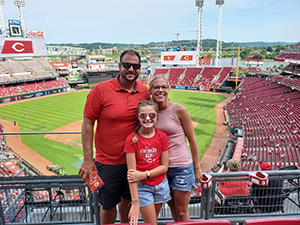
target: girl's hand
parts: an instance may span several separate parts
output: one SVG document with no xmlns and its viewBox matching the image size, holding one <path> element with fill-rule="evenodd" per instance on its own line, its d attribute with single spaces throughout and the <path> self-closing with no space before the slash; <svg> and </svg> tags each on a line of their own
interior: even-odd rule
<svg viewBox="0 0 300 225">
<path fill-rule="evenodd" d="M 130 225 L 136 225 L 138 224 L 139 214 L 140 207 L 139 206 L 139 202 L 132 202 L 131 205 L 132 203 L 128 216 L 130 223 Z"/>
<path fill-rule="evenodd" d="M 137 181 L 145 179 L 145 172 L 141 172 L 134 169 L 129 169 L 127 173 L 127 176 L 128 182 L 133 183 L 133 182 L 137 182 Z"/>
</svg>

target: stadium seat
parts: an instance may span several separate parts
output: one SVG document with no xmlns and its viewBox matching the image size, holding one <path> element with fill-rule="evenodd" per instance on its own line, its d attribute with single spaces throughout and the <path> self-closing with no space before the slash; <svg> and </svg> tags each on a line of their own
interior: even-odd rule
<svg viewBox="0 0 300 225">
<path fill-rule="evenodd" d="M 207 225 L 205 224 L 214 225 L 231 225 L 231 223 L 227 220 L 195 220 L 191 221 L 186 221 L 174 222 L 170 222 L 165 225 L 199 225 L 197 224 L 202 225 Z"/>
<path fill-rule="evenodd" d="M 300 203 L 300 179 L 288 179 L 289 184 L 291 184 L 291 187 L 283 190 L 285 192 L 286 198 L 293 202 L 297 205 L 299 205 Z M 278 170 L 296 170 L 300 169 L 296 166 L 289 166 L 281 168 Z M 294 192 L 297 192 L 298 198 L 298 204 L 292 199 L 289 196 L 289 195 Z"/>
<path fill-rule="evenodd" d="M 284 218 L 273 218 L 255 219 L 250 219 L 245 221 L 245 225 L 280 225 L 284 224 L 293 225 L 299 225 L 300 223 L 300 217 L 295 218 L 291 217 L 291 218 L 286 217 Z"/>
<path fill-rule="evenodd" d="M 221 204 L 222 205 L 214 207 L 217 209 L 217 213 L 224 214 L 244 214 L 251 213 L 252 208 L 251 207 L 250 200 L 251 202 L 251 196 L 249 195 L 234 195 L 232 196 L 224 197 L 224 199 L 223 200 L 221 196 Z"/>
<path fill-rule="evenodd" d="M 138 225 L 152 225 L 149 223 L 138 223 Z M 132 225 L 129 223 L 120 223 L 117 225 Z M 105 224 L 108 225 L 115 225 L 113 224 Z"/>
</svg>

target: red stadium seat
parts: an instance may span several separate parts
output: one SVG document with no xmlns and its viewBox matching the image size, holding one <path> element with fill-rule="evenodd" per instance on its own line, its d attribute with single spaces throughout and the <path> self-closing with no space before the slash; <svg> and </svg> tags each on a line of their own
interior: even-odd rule
<svg viewBox="0 0 300 225">
<path fill-rule="evenodd" d="M 195 220 L 191 221 L 187 221 L 173 222 L 172 222 L 165 224 L 168 225 L 199 225 L 197 224 L 202 225 L 207 225 L 205 224 L 212 225 L 231 225 L 231 223 L 227 220 Z"/>
<path fill-rule="evenodd" d="M 118 225 L 132 225 L 129 223 L 118 223 Z M 138 225 L 152 225 L 149 223 L 138 223 Z M 105 224 L 108 225 L 116 225 L 114 224 Z"/>
<path fill-rule="evenodd" d="M 255 219 L 250 219 L 245 221 L 245 224 L 248 225 L 280 225 L 284 224 L 293 225 L 299 225 L 300 223 L 300 217 L 295 218 L 293 217 L 286 217 L 284 218 L 273 218 Z"/>
</svg>

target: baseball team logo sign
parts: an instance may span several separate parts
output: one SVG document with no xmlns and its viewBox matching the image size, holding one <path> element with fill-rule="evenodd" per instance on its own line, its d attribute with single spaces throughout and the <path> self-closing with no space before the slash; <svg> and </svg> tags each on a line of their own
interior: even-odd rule
<svg viewBox="0 0 300 225">
<path fill-rule="evenodd" d="M 173 51 L 169 52 L 161 52 L 161 64 L 164 65 L 195 65 L 196 63 L 197 52 L 195 51 Z"/>
<path fill-rule="evenodd" d="M 15 57 L 26 57 L 43 56 L 47 56 L 47 53 L 46 42 L 44 38 L 37 38 L 33 37 L 25 38 L 20 38 L 12 37 L 14 38 L 0 36 L 0 57 L 4 58 Z"/>
<path fill-rule="evenodd" d="M 180 60 L 181 61 L 192 61 L 193 59 L 193 55 L 183 55 Z"/>
<path fill-rule="evenodd" d="M 32 41 L 23 41 L 19 40 L 15 41 L 10 41 L 6 40 L 3 47 L 2 52 L 2 54 L 20 54 L 29 53 L 33 53 Z"/>
</svg>

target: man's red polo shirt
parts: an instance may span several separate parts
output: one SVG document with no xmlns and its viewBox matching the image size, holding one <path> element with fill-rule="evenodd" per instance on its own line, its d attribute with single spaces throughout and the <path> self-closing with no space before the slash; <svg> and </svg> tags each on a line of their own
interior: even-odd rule
<svg viewBox="0 0 300 225">
<path fill-rule="evenodd" d="M 135 128 L 137 124 L 136 109 L 139 102 L 150 99 L 148 88 L 136 81 L 135 89 L 130 92 L 123 90 L 118 81 L 119 75 L 116 78 L 108 81 L 101 82 L 92 88 L 88 95 L 84 110 L 84 116 L 93 120 L 97 120 L 97 126 L 95 134 L 96 161 L 106 164 L 117 165 L 126 164 L 125 154 L 123 150 L 126 138 Z"/>
</svg>

